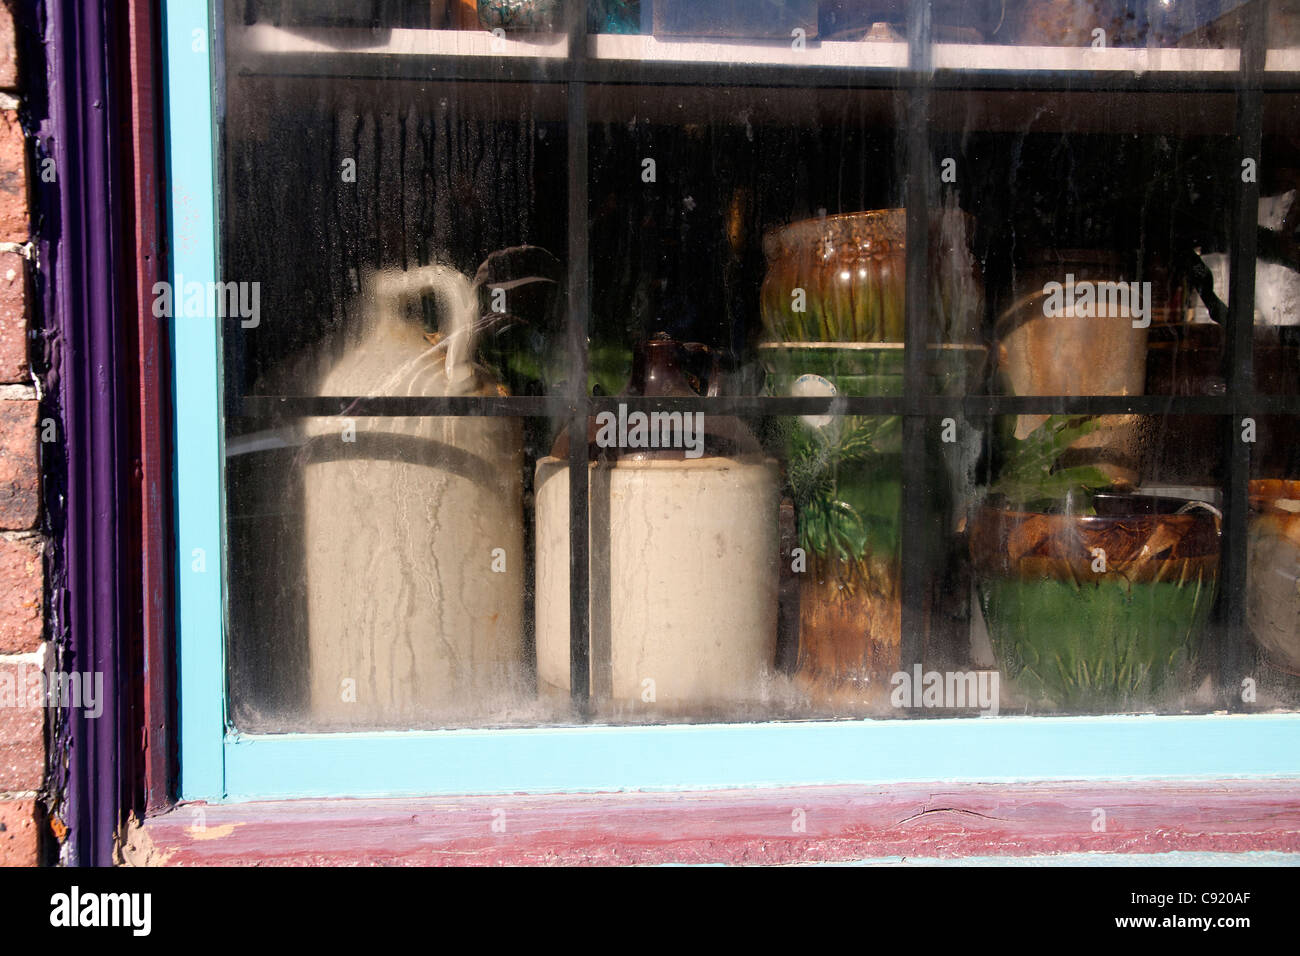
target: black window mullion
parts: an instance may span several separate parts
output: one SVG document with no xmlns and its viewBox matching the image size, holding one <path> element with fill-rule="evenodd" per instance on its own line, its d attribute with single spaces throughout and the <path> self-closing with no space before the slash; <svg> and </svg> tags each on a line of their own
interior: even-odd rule
<svg viewBox="0 0 1300 956">
<path fill-rule="evenodd" d="M 1225 692 L 1236 686 L 1252 658 L 1246 634 L 1248 495 L 1251 445 L 1242 439 L 1243 418 L 1259 414 L 1255 407 L 1254 358 L 1254 312 L 1259 188 L 1262 136 L 1262 73 L 1267 45 L 1266 32 L 1268 3 L 1258 0 L 1247 8 L 1241 36 L 1241 67 L 1236 119 L 1240 161 L 1252 160 L 1256 175 L 1246 176 L 1240 167 L 1232 171 L 1236 179 L 1234 219 L 1231 231 L 1228 328 L 1225 337 L 1226 380 L 1234 414 L 1225 419 L 1224 442 L 1227 455 L 1225 474 L 1222 566 L 1220 579 L 1224 597 L 1220 607 L 1228 651 L 1223 660 Z"/>
<path fill-rule="evenodd" d="M 568 52 L 567 69 L 568 238 L 568 314 L 567 318 L 569 423 L 570 647 L 571 699 L 577 714 L 585 719 L 591 714 L 589 635 L 590 601 L 589 534 L 589 477 L 587 431 L 589 414 L 586 384 L 588 377 L 588 331 L 590 304 L 588 252 L 588 138 L 586 96 L 587 37 L 585 4 L 572 0 L 567 5 Z"/>
<path fill-rule="evenodd" d="M 928 556 L 926 552 L 927 500 L 925 430 L 925 363 L 929 308 L 928 250 L 929 246 L 930 175 L 929 114 L 931 41 L 929 0 L 917 0 L 910 5 L 907 20 L 909 55 L 905 93 L 906 101 L 904 149 L 901 166 L 905 172 L 906 240 L 905 352 L 900 565 L 901 605 L 900 667 L 906 672 L 922 660 L 927 609 Z"/>
</svg>

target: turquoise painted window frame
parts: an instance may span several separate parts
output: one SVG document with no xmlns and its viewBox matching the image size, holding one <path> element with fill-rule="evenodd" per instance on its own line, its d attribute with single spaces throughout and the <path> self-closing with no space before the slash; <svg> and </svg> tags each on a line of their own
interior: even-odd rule
<svg viewBox="0 0 1300 956">
<path fill-rule="evenodd" d="M 889 782 L 1175 779 L 1300 776 L 1300 714 L 1078 717 L 1013 717 L 617 727 L 589 726 L 423 732 L 255 735 L 239 733 L 227 723 L 225 674 L 223 433 L 219 327 L 216 321 L 179 317 L 173 327 L 180 799 L 215 801 L 297 797 L 717 788 Z M 163 0 L 168 225 L 173 282 L 215 282 L 218 276 L 216 147 L 213 86 L 214 21 L 207 0 Z"/>
</svg>

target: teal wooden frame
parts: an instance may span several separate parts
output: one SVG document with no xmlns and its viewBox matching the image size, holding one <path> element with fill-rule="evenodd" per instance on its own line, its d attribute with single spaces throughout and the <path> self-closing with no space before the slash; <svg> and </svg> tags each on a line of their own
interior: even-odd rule
<svg viewBox="0 0 1300 956">
<path fill-rule="evenodd" d="M 213 798 L 224 791 L 225 706 L 223 522 L 223 416 L 221 400 L 220 332 L 217 320 L 186 316 L 172 322 L 177 574 L 176 603 L 179 703 L 180 794 L 185 798 Z M 166 217 L 170 254 L 170 281 L 175 289 L 181 282 L 213 282 L 217 275 L 216 161 L 212 89 L 212 18 L 208 0 L 164 0 L 162 11 L 165 135 L 168 184 Z"/>
<path fill-rule="evenodd" d="M 223 435 L 219 326 L 215 319 L 181 318 L 173 322 L 173 374 L 176 469 L 177 604 L 181 799 L 216 801 L 280 797 L 710 788 L 903 781 L 1006 781 L 1150 778 L 1300 777 L 1300 715 L 873 720 L 715 725 L 613 727 L 599 726 L 440 732 L 253 735 L 238 733 L 227 722 L 225 702 Z M 211 11 L 207 0 L 163 0 L 166 146 L 169 181 L 167 218 L 173 283 L 217 281 L 217 199 Z"/>
</svg>

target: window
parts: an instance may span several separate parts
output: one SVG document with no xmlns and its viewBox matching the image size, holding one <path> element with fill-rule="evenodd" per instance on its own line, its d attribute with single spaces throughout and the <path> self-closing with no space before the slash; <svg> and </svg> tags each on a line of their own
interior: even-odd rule
<svg viewBox="0 0 1300 956">
<path fill-rule="evenodd" d="M 233 0 L 212 6 L 167 2 L 168 125 L 176 372 L 182 795 L 196 797 L 699 786 L 909 779 L 1293 774 L 1298 677 L 1296 468 L 1288 446 L 1297 380 L 1292 114 L 1288 4 L 1272 4 L 1276 29 L 1244 5 L 1108 19 L 1086 4 L 929 4 L 929 18 L 852 3 L 590 3 L 423 3 L 326 4 Z"/>
</svg>

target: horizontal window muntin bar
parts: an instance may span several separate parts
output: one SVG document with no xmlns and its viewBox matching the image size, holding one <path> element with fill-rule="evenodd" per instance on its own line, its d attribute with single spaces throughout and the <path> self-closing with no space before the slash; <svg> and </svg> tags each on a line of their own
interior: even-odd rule
<svg viewBox="0 0 1300 956">
<path fill-rule="evenodd" d="M 849 88 L 894 90 L 920 84 L 923 79 L 906 71 L 884 68 L 798 67 L 775 64 L 742 64 L 658 61 L 606 61 L 589 63 L 581 81 L 573 76 L 569 61 L 549 59 L 462 57 L 383 57 L 339 51 L 327 53 L 244 54 L 230 66 L 233 76 L 370 79 L 430 81 L 564 83 L 653 85 L 762 86 L 813 88 Z"/>
<path fill-rule="evenodd" d="M 649 397 L 645 396 L 597 396 L 586 399 L 588 413 L 617 412 L 621 406 L 629 410 L 696 412 L 745 416 L 824 415 L 960 415 L 968 417 L 1025 414 L 1113 415 L 1117 414 L 1170 415 L 1300 414 L 1300 395 L 1212 396 L 1144 395 L 1132 396 L 1030 396 L 984 395 L 946 396 L 925 394 L 910 396 L 842 396 L 820 397 L 730 396 Z M 568 398 L 557 396 L 243 396 L 232 416 L 245 418 L 350 417 L 567 417 L 575 412 Z"/>
<path fill-rule="evenodd" d="M 1119 414 L 1163 415 L 1227 415 L 1236 413 L 1236 405 L 1225 396 L 1181 396 L 1159 395 L 1117 396 L 968 396 L 955 397 L 939 396 L 921 396 L 919 400 L 926 410 L 934 414 L 959 412 L 968 417 L 981 417 L 1008 414 L 1114 415 Z"/>
<path fill-rule="evenodd" d="M 515 396 L 497 397 L 475 396 L 244 396 L 233 415 L 246 418 L 475 416 L 490 417 L 568 417 L 576 411 L 567 398 L 560 396 Z M 692 396 L 686 397 L 602 396 L 586 399 L 589 414 L 618 410 L 620 405 L 630 410 L 698 412 L 737 415 L 892 414 L 902 413 L 906 401 L 900 397 L 840 397 Z"/>
<path fill-rule="evenodd" d="M 235 417 L 258 418 L 287 417 L 413 417 L 436 416 L 461 417 L 538 417 L 563 416 L 573 413 L 568 400 L 562 397 L 535 396 L 245 396 L 239 400 L 239 407 L 234 413 Z"/>
<path fill-rule="evenodd" d="M 1238 410 L 1244 414 L 1262 414 L 1300 415 L 1300 395 L 1290 394 L 1258 394 L 1253 397 L 1244 401 L 1238 401 Z"/>
<path fill-rule="evenodd" d="M 938 69 L 930 80 L 932 88 L 963 91 L 1064 92 L 1233 92 L 1241 89 L 1241 76 L 1237 71 L 1180 72 L 1155 71 L 1140 73 L 1110 71 L 969 70 Z"/>
<path fill-rule="evenodd" d="M 1241 87 L 1237 72 L 1151 73 L 996 71 L 939 71 L 924 80 L 911 71 L 877 67 L 852 69 L 840 67 L 657 61 L 591 61 L 582 81 L 589 84 L 771 86 L 900 90 L 928 83 L 938 89 L 981 90 L 1118 92 L 1233 92 Z M 568 61 L 545 58 L 477 57 L 384 57 L 340 51 L 328 53 L 246 54 L 230 65 L 232 75 L 249 76 L 377 78 L 395 80 L 558 83 L 575 82 Z M 1293 77 L 1279 78 L 1272 84 L 1278 88 L 1293 88 Z"/>
<path fill-rule="evenodd" d="M 753 86 L 809 88 L 818 90 L 837 89 L 856 89 L 903 90 L 928 83 L 928 77 L 911 70 L 880 67 L 845 68 L 814 65 L 805 66 L 759 63 L 742 63 L 594 60 L 587 64 L 585 82 L 595 85 L 632 85 L 636 86 L 685 85 L 740 87 Z"/>
</svg>

